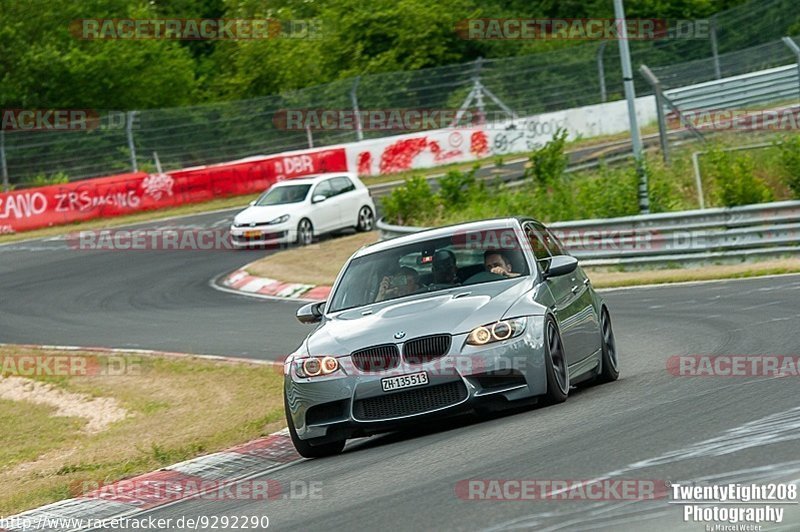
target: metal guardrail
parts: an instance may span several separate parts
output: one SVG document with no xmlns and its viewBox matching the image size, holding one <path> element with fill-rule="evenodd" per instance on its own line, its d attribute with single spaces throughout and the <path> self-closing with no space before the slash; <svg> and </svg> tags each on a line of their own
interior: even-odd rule
<svg viewBox="0 0 800 532">
<path fill-rule="evenodd" d="M 764 104 L 790 100 L 797 97 L 800 86 L 797 63 L 761 71 L 703 83 L 684 88 L 668 89 L 664 91 L 665 95 L 684 112 L 702 109 L 706 110 L 739 109 L 746 105 Z"/>
<path fill-rule="evenodd" d="M 548 225 L 562 240 L 566 248 L 586 266 L 622 266 L 629 267 L 701 264 L 711 262 L 739 262 L 750 259 L 800 254 L 800 201 L 784 201 L 739 207 L 698 210 L 555 223 Z M 391 225 L 380 219 L 377 224 L 382 240 L 420 231 L 426 228 Z"/>
</svg>

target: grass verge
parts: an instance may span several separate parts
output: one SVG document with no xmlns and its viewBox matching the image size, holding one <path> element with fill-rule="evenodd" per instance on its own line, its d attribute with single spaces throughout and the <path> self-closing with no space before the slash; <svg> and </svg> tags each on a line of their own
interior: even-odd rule
<svg viewBox="0 0 800 532">
<path fill-rule="evenodd" d="M 318 285 L 332 285 L 341 267 L 351 254 L 361 247 L 378 240 L 379 236 L 377 232 L 371 232 L 327 240 L 305 248 L 292 249 L 274 254 L 249 264 L 245 268 L 250 274 L 288 282 L 307 283 Z M 800 258 L 786 258 L 738 264 L 718 265 L 709 265 L 697 267 L 626 271 L 622 271 L 603 268 L 585 268 L 595 288 L 608 288 L 663 283 L 671 283 L 706 280 L 740 278 L 789 273 L 800 273 Z"/>
<path fill-rule="evenodd" d="M 292 249 L 275 253 L 249 264 L 245 269 L 252 275 L 270 278 L 291 283 L 304 283 L 329 286 L 333 283 L 337 274 L 350 255 L 363 246 L 376 242 L 379 238 L 379 234 L 376 230 L 368 233 L 358 233 L 351 235 L 331 238 L 305 247 Z"/>
<path fill-rule="evenodd" d="M 54 357 L 48 360 L 61 360 L 65 357 L 81 357 L 89 367 L 107 367 L 110 357 L 93 353 L 1 346 L 0 363 L 5 376 L 16 375 L 45 384 L 56 394 L 113 400 L 128 413 L 126 419 L 109 424 L 102 432 L 87 432 L 84 418 L 58 415 L 56 406 L 39 404 L 34 396 L 16 400 L 0 399 L 0 511 L 0 515 L 7 515 L 77 495 L 69 488 L 85 481 L 111 482 L 151 471 L 202 454 L 218 451 L 279 430 L 283 427 L 282 375 L 274 366 L 192 358 L 145 356 L 134 354 L 114 355 L 112 366 L 127 369 L 91 376 L 58 374 L 31 376 L 20 370 L 19 356 Z"/>
<path fill-rule="evenodd" d="M 595 287 L 600 288 L 609 288 L 653 284 L 672 283 L 724 279 L 733 279 L 792 273 L 800 273 L 800 258 L 784 258 L 737 264 L 715 265 L 710 265 L 688 268 L 678 268 L 632 271 L 611 271 L 604 269 L 586 269 Z"/>
</svg>

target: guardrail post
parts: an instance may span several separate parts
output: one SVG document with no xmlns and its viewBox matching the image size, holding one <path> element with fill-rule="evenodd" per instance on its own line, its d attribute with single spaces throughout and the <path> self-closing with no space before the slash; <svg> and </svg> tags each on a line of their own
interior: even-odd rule
<svg viewBox="0 0 800 532">
<path fill-rule="evenodd" d="M 128 111 L 126 118 L 126 131 L 127 139 L 130 155 L 132 170 L 134 173 L 138 172 L 138 168 L 133 133 L 133 123 L 136 111 Z"/>
<path fill-rule="evenodd" d="M 356 76 L 352 87 L 350 93 L 350 97 L 355 117 L 356 133 L 358 142 L 363 140 L 363 133 L 357 97 L 357 90 L 360 80 L 360 76 Z"/>
<path fill-rule="evenodd" d="M 716 17 L 712 15 L 710 26 L 710 37 L 714 67 L 716 79 L 721 79 L 721 71 L 719 59 L 717 36 Z"/>
<path fill-rule="evenodd" d="M 796 56 L 797 61 L 798 73 L 798 89 L 800 94 L 800 48 L 791 37 L 785 35 L 782 39 L 785 44 L 789 47 Z"/>
<path fill-rule="evenodd" d="M 603 57 L 605 48 L 607 44 L 607 41 L 601 41 L 598 48 L 597 55 L 597 62 L 599 82 L 600 86 L 601 98 L 601 102 L 605 103 L 607 100 L 607 92 L 605 80 L 604 61 Z"/>
<path fill-rule="evenodd" d="M 706 152 L 692 152 L 692 161 L 696 184 L 699 205 L 701 209 L 705 209 L 704 194 L 702 183 L 701 174 L 699 163 L 699 156 Z"/>
<path fill-rule="evenodd" d="M 5 131 L 0 128 L 0 165 L 2 172 L 2 183 L 4 192 L 8 192 L 10 189 L 7 166 L 6 154 L 5 149 Z"/>
<path fill-rule="evenodd" d="M 664 113 L 664 97 L 661 85 L 658 79 L 645 64 L 640 66 L 640 72 L 643 76 L 653 88 L 655 94 L 657 117 L 658 121 L 660 145 L 664 162 L 669 164 L 669 147 L 668 142 L 666 121 Z"/>
</svg>

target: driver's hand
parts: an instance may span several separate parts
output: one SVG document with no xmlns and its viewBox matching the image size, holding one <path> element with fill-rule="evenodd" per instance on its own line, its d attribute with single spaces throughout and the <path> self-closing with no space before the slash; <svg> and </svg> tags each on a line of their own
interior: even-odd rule
<svg viewBox="0 0 800 532">
<path fill-rule="evenodd" d="M 503 276 L 507 276 L 507 271 L 506 273 L 505 269 L 500 266 L 495 266 L 489 271 L 494 274 Z"/>
<path fill-rule="evenodd" d="M 389 291 L 390 287 L 390 279 L 388 276 L 384 276 L 379 286 L 378 296 L 382 296 L 384 295 Z"/>
</svg>

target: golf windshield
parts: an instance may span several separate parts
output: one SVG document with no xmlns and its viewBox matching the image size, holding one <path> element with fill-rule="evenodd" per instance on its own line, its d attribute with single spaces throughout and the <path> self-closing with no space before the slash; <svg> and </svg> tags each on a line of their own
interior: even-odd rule
<svg viewBox="0 0 800 532">
<path fill-rule="evenodd" d="M 300 185 L 292 185 L 273 187 L 259 197 L 255 204 L 257 206 L 265 206 L 289 204 L 302 202 L 306 197 L 311 186 L 310 184 L 304 184 Z"/>
<path fill-rule="evenodd" d="M 350 262 L 332 297 L 330 311 L 335 312 L 374 303 L 421 293 L 434 292 L 458 286 L 465 286 L 517 278 L 528 275 L 529 269 L 514 229 L 506 228 L 456 234 L 388 249 L 359 257 Z"/>
</svg>

